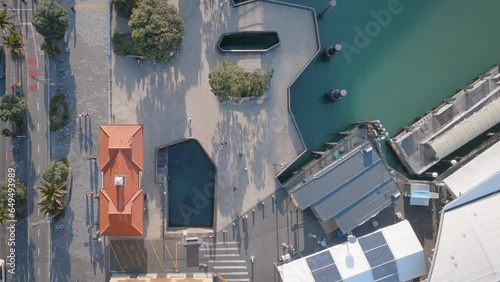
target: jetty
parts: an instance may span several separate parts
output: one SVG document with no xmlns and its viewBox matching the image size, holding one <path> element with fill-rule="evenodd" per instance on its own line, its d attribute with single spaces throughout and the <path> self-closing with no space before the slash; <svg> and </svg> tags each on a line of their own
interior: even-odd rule
<svg viewBox="0 0 500 282">
<path fill-rule="evenodd" d="M 480 77 L 467 87 L 465 87 L 452 97 L 444 100 L 444 103 L 432 110 L 412 125 L 407 127 L 400 133 L 392 139 L 387 140 L 396 153 L 398 157 L 409 173 L 419 175 L 423 173 L 435 164 L 473 139 L 486 132 L 500 122 L 500 64 L 496 66 Z"/>
</svg>

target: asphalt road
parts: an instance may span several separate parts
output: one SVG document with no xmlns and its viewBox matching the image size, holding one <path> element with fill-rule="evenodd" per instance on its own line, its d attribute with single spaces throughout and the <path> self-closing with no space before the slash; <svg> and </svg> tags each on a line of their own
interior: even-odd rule
<svg viewBox="0 0 500 282">
<path fill-rule="evenodd" d="M 26 225 L 29 245 L 26 249 L 28 262 L 28 267 L 24 277 L 15 280 L 40 281 L 50 281 L 50 263 L 51 259 L 50 248 L 50 226 L 49 221 L 44 220 L 45 216 L 40 211 L 37 204 L 40 196 L 36 188 L 49 161 L 48 126 L 48 89 L 45 84 L 32 80 L 31 76 L 45 78 L 45 61 L 43 55 L 38 52 L 43 39 L 35 32 L 31 24 L 34 8 L 34 3 L 30 1 L 26 5 L 18 1 L 14 1 L 13 6 L 17 13 L 17 23 L 20 23 L 25 45 L 25 58 L 18 69 L 18 73 L 28 105 L 29 112 L 27 120 L 28 124 L 26 151 L 27 159 L 28 214 Z"/>
</svg>

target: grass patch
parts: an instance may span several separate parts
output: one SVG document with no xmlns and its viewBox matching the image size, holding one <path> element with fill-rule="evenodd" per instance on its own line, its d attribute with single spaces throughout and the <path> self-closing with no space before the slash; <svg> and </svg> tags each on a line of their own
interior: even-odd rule
<svg viewBox="0 0 500 282">
<path fill-rule="evenodd" d="M 115 32 L 112 37 L 112 41 L 113 49 L 116 55 L 124 56 L 129 55 L 137 55 L 137 52 L 135 48 L 135 42 L 131 36 L 130 32 L 125 33 L 121 33 Z"/>
<path fill-rule="evenodd" d="M 69 124 L 70 120 L 70 117 L 65 95 L 61 92 L 51 98 L 50 105 L 49 113 L 50 119 L 50 131 L 56 131 L 60 129 Z"/>
</svg>

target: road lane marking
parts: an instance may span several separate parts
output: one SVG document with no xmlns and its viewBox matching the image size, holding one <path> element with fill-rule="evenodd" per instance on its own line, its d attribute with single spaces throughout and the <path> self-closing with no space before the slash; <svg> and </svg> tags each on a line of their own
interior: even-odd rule
<svg viewBox="0 0 500 282">
<path fill-rule="evenodd" d="M 37 248 L 38 252 L 37 250 L 39 256 L 40 254 L 40 248 L 39 247 Z"/>
<path fill-rule="evenodd" d="M 228 242 L 223 242 L 209 243 L 207 242 L 203 244 L 207 245 L 211 245 L 209 246 L 218 245 L 236 245 L 239 243 L 236 241 L 226 241 Z"/>
<path fill-rule="evenodd" d="M 38 232 L 38 237 L 40 237 L 40 229 L 36 230 L 38 231 L 37 234 Z"/>
<path fill-rule="evenodd" d="M 135 242 L 139 251 L 141 254 L 145 262 L 146 261 L 147 261 L 142 251 L 142 249 L 139 245 L 138 240 L 135 240 Z M 147 270 L 150 271 L 149 264 L 145 264 L 147 265 Z"/>
<path fill-rule="evenodd" d="M 37 211 L 38 209 L 38 217 L 40 214 L 40 209 L 38 207 Z"/>
<path fill-rule="evenodd" d="M 128 255 L 131 262 L 134 268 L 135 268 L 135 264 L 133 259 L 129 252 L 127 247 L 125 243 L 124 243 L 122 239 L 121 243 L 122 242 Z"/>
<path fill-rule="evenodd" d="M 119 266 L 121 271 L 123 272 L 123 269 L 118 258 L 114 249 L 113 244 L 109 245 L 111 246 L 111 249 Z"/>
<path fill-rule="evenodd" d="M 39 126 L 40 127 L 38 123 L 37 126 L 37 131 L 39 132 L 40 131 L 39 128 L 40 130 Z"/>
<path fill-rule="evenodd" d="M 210 260 L 207 262 L 212 263 L 244 263 L 247 261 L 243 260 Z"/>
<path fill-rule="evenodd" d="M 204 255 L 204 257 L 222 257 L 226 256 L 228 257 L 232 257 L 241 256 L 238 254 L 210 254 L 208 255 Z"/>
<path fill-rule="evenodd" d="M 220 248 L 199 248 L 200 251 L 232 251 L 239 250 L 239 248 L 235 247 L 226 247 L 228 248 L 222 247 L 218 247 Z"/>
<path fill-rule="evenodd" d="M 38 69 L 40 68 L 39 65 L 38 53 L 36 51 L 34 52 L 35 54 L 36 60 L 36 64 Z M 37 47 L 36 40 L 35 36 L 32 36 L 33 42 L 33 43 L 34 50 L 38 49 L 35 47 Z M 33 26 L 31 23 L 29 23 L 31 28 L 32 34 L 36 34 Z"/>
<path fill-rule="evenodd" d="M 175 268 L 177 269 L 178 268 L 177 266 L 177 262 L 174 258 L 170 252 L 170 251 L 166 243 L 164 241 L 163 244 L 165 247 L 169 255 L 172 260 L 172 264 L 173 263 Z"/>
<path fill-rule="evenodd" d="M 157 257 L 159 263 L 162 270 L 164 269 L 164 266 L 163 266 L 159 257 L 153 244 L 152 241 L 149 241 L 151 245 L 151 247 L 152 247 L 156 257 Z"/>
<path fill-rule="evenodd" d="M 37 111 L 41 110 L 40 109 L 39 106 L 39 102 L 37 102 Z"/>
<path fill-rule="evenodd" d="M 8 153 L 6 150 L 5 155 L 5 159 L 7 162 L 8 158 Z"/>
<path fill-rule="evenodd" d="M 245 269 L 248 267 L 244 266 L 213 266 L 213 269 Z"/>
<path fill-rule="evenodd" d="M 40 153 L 40 149 L 39 145 L 37 145 L 37 149 L 38 153 Z"/>
</svg>

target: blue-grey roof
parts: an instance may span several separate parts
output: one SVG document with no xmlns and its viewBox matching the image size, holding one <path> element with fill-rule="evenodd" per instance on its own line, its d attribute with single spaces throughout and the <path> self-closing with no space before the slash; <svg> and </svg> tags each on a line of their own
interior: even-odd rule
<svg viewBox="0 0 500 282">
<path fill-rule="evenodd" d="M 326 221 L 333 218 L 343 233 L 348 232 L 372 217 L 392 203 L 391 196 L 398 192 L 397 187 L 384 164 L 375 151 L 371 149 L 371 144 L 367 143 L 356 151 L 350 153 L 317 174 L 303 185 L 292 192 L 295 199 L 301 209 L 311 207 L 320 221 Z"/>
</svg>

